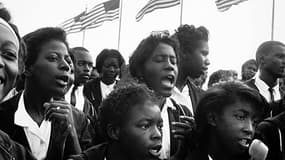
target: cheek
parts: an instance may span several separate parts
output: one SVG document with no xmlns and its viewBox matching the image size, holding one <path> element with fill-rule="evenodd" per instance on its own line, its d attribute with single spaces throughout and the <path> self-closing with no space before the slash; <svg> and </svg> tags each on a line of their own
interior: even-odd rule
<svg viewBox="0 0 285 160">
<path fill-rule="evenodd" d="M 5 69 L 7 74 L 7 78 L 8 78 L 10 84 L 10 80 L 12 83 L 15 81 L 18 74 L 18 62 L 6 62 L 5 67 L 6 65 Z"/>
</svg>

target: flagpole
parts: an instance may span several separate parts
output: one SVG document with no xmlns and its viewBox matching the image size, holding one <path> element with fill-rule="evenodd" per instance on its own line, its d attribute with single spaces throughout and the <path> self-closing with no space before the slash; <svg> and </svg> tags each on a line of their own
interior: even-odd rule
<svg viewBox="0 0 285 160">
<path fill-rule="evenodd" d="M 272 15 L 271 28 L 271 40 L 274 40 L 274 28 L 275 14 L 275 0 L 273 0 L 272 3 Z"/>
<path fill-rule="evenodd" d="M 85 41 L 85 31 L 86 31 L 84 27 L 83 31 L 82 40 L 82 47 L 84 47 Z M 89 1 L 85 0 L 85 13 L 83 14 L 86 14 L 87 10 L 87 6 L 88 6 L 87 2 Z"/>
<path fill-rule="evenodd" d="M 120 43 L 121 29 L 122 14 L 122 6 L 123 0 L 120 0 L 119 11 L 119 27 L 118 40 L 118 44 L 117 48 L 119 51 L 120 47 Z"/>
<path fill-rule="evenodd" d="M 183 0 L 180 0 L 180 25 L 182 25 L 182 21 L 183 9 Z"/>
</svg>

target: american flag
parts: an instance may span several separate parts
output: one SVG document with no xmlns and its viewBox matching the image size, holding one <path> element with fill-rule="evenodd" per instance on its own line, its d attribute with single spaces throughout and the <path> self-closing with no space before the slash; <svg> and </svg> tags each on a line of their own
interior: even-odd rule
<svg viewBox="0 0 285 160">
<path fill-rule="evenodd" d="M 180 4 L 180 0 L 151 0 L 137 13 L 136 18 L 136 20 L 137 22 L 141 20 L 144 16 L 144 15 L 153 11 L 157 9 L 167 8 L 170 7 Z"/>
<path fill-rule="evenodd" d="M 120 0 L 110 0 L 96 5 L 89 10 L 90 11 L 85 11 L 78 15 L 72 18 L 67 20 L 60 25 L 67 33 L 74 33 L 82 31 L 82 30 L 94 28 L 101 26 L 104 22 L 105 21 L 111 21 L 116 19 L 119 18 L 119 10 Z"/>
<path fill-rule="evenodd" d="M 58 26 L 62 28 L 68 33 L 73 33 L 80 32 L 82 28 L 81 25 L 81 20 L 83 16 L 84 18 L 85 12 L 85 11 L 76 16 L 65 21 Z"/>
<path fill-rule="evenodd" d="M 219 11 L 222 12 L 223 12 L 229 9 L 232 5 L 236 5 L 242 2 L 247 1 L 245 0 L 216 0 L 216 5 Z"/>
</svg>

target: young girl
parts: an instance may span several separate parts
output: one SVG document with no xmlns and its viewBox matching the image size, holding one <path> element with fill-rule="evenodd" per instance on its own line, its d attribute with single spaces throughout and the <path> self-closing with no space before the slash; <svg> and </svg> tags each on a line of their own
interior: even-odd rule
<svg viewBox="0 0 285 160">
<path fill-rule="evenodd" d="M 187 160 L 240 160 L 249 159 L 248 152 L 249 146 L 253 138 L 257 124 L 263 118 L 266 105 L 265 99 L 256 91 L 246 86 L 240 82 L 226 82 L 218 84 L 209 89 L 199 103 L 197 107 L 197 111 L 195 115 L 195 119 L 197 127 L 197 131 L 196 146 L 195 150 L 188 153 Z"/>
<path fill-rule="evenodd" d="M 107 142 L 93 147 L 80 154 L 69 159 L 80 160 L 87 160 L 91 159 L 102 160 L 158 160 L 159 152 L 161 147 L 162 135 L 161 131 L 162 125 L 162 119 L 160 113 L 159 102 L 155 95 L 146 87 L 142 85 L 133 84 L 128 86 L 120 87 L 113 91 L 102 103 L 100 107 L 99 118 L 100 124 L 107 141 Z"/>
<path fill-rule="evenodd" d="M 66 39 L 66 34 L 61 28 L 50 28 L 41 28 L 25 36 L 24 39 L 27 45 L 27 55 L 25 63 L 25 87 L 24 91 L 1 104 L 0 117 L 0 128 L 7 133 L 10 137 L 30 150 L 37 159 L 59 159 L 70 154 L 80 153 L 82 149 L 87 148 L 91 143 L 91 137 L 88 131 L 89 122 L 86 116 L 81 112 L 77 110 L 70 104 L 63 99 L 73 78 L 72 70 L 73 66 L 68 51 L 69 48 Z"/>
<path fill-rule="evenodd" d="M 85 85 L 84 90 L 83 89 L 84 94 L 93 105 L 93 106 L 98 114 L 98 108 L 103 99 L 105 99 L 108 94 L 113 90 L 114 86 L 117 82 L 116 79 L 120 74 L 122 65 L 123 65 L 125 61 L 119 51 L 114 49 L 105 49 L 100 52 L 96 59 L 96 68 L 98 72 L 101 76 L 96 79 L 92 80 Z"/>
<path fill-rule="evenodd" d="M 136 78 L 139 82 L 144 83 L 158 95 L 159 95 L 164 103 L 161 105 L 161 109 L 164 126 L 162 131 L 163 133 L 162 146 L 160 158 L 163 159 L 168 159 L 173 154 L 180 155 L 184 149 L 183 141 L 177 141 L 180 139 L 184 139 L 187 132 L 191 130 L 193 119 L 190 118 L 191 114 L 190 110 L 186 107 L 181 105 L 177 102 L 169 97 L 171 96 L 176 82 L 178 70 L 177 46 L 176 42 L 167 36 L 161 35 L 152 35 L 143 40 L 139 45 L 130 58 L 129 63 L 129 67 L 131 75 Z"/>
</svg>

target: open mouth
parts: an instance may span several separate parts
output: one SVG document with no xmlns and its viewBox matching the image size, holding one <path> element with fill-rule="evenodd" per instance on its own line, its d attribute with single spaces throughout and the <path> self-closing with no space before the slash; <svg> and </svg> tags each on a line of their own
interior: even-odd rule
<svg viewBox="0 0 285 160">
<path fill-rule="evenodd" d="M 161 81 L 162 84 L 168 87 L 173 87 L 175 79 L 175 76 L 171 75 L 167 75 L 169 76 L 164 77 Z"/>
<path fill-rule="evenodd" d="M 61 85 L 66 86 L 68 84 L 69 78 L 68 76 L 57 76 L 56 78 L 58 83 Z"/>
<path fill-rule="evenodd" d="M 249 147 L 251 140 L 252 139 L 248 139 L 244 138 L 246 139 L 240 139 L 238 142 L 242 147 L 247 148 Z"/>
<path fill-rule="evenodd" d="M 155 157 L 159 157 L 160 155 L 160 151 L 162 146 L 161 145 L 157 145 L 157 146 L 150 148 L 149 151 L 150 154 Z"/>
</svg>

